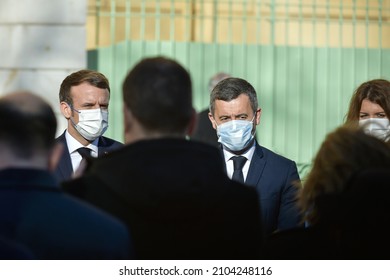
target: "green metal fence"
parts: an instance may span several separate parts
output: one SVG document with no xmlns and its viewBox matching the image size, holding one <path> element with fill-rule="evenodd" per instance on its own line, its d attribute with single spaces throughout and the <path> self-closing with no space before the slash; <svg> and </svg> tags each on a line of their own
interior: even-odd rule
<svg viewBox="0 0 390 280">
<path fill-rule="evenodd" d="M 293 1 L 225 0 L 174 1 L 154 0 L 134 1 L 126 0 L 89 2 L 89 25 L 87 29 L 90 40 L 89 67 L 97 69 L 108 76 L 112 85 L 112 94 L 110 108 L 110 127 L 107 135 L 123 141 L 121 83 L 128 70 L 143 57 L 155 55 L 164 55 L 177 59 L 190 71 L 193 80 L 194 106 L 199 110 L 207 107 L 209 94 L 207 88 L 208 79 L 217 71 L 224 71 L 246 79 L 256 88 L 260 105 L 263 110 L 261 123 L 258 127 L 258 138 L 261 144 L 297 162 L 301 175 L 305 174 L 315 153 L 327 133 L 342 123 L 352 91 L 361 83 L 369 79 L 378 78 L 390 79 L 390 1 L 357 0 L 341 1 L 297 0 Z"/>
</svg>

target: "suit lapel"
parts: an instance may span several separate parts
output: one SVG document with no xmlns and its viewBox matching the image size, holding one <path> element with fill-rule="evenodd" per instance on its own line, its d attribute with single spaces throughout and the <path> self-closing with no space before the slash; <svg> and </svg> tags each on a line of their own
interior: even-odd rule
<svg viewBox="0 0 390 280">
<path fill-rule="evenodd" d="M 257 186 L 260 179 L 262 175 L 266 163 L 263 152 L 260 146 L 256 143 L 256 146 L 255 151 L 253 155 L 246 179 L 245 184 L 251 186 Z"/>
<path fill-rule="evenodd" d="M 62 178 L 70 178 L 73 172 L 73 170 L 71 160 L 68 149 L 67 142 L 66 144 L 65 131 L 58 139 L 64 146 L 63 153 L 58 165 L 58 172 L 61 174 Z"/>
<path fill-rule="evenodd" d="M 102 137 L 99 137 L 98 146 L 98 157 L 100 157 L 108 154 L 110 150 L 107 146 L 108 146 L 107 142 L 106 142 L 104 137 L 100 136 Z"/>
<path fill-rule="evenodd" d="M 223 147 L 219 142 L 218 145 L 219 143 L 219 148 L 221 156 L 223 163 L 225 173 L 227 176 L 227 171 L 226 162 L 223 151 Z"/>
</svg>

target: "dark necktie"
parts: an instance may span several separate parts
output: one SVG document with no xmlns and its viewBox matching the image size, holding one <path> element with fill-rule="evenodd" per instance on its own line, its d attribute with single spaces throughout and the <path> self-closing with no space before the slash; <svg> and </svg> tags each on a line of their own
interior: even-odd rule
<svg viewBox="0 0 390 280">
<path fill-rule="evenodd" d="M 78 153 L 82 156 L 82 160 L 83 159 L 89 160 L 91 157 L 91 149 L 84 147 L 77 149 Z"/>
<path fill-rule="evenodd" d="M 82 158 L 80 162 L 79 168 L 76 170 L 74 170 L 77 178 L 79 176 L 89 169 L 90 165 L 92 161 L 92 156 L 91 154 L 92 150 L 88 148 L 84 147 L 77 149 L 78 153 L 80 154 Z"/>
<path fill-rule="evenodd" d="M 243 174 L 242 169 L 244 165 L 247 160 L 245 157 L 241 156 L 236 156 L 232 157 L 234 168 L 233 177 L 232 175 L 232 180 L 238 181 L 239 182 L 244 183 L 244 178 Z"/>
</svg>

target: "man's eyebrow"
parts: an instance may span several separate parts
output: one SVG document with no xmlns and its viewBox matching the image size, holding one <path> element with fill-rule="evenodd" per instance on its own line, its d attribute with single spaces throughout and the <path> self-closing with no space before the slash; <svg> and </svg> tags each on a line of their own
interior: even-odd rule
<svg viewBox="0 0 390 280">
<path fill-rule="evenodd" d="M 247 117 L 248 117 L 248 114 L 246 113 L 243 113 L 234 115 L 233 114 L 234 118 Z M 219 116 L 219 119 L 226 118 L 232 118 L 232 115 L 223 115 Z"/>
<path fill-rule="evenodd" d="M 80 105 L 82 106 L 92 106 L 95 104 L 91 102 L 85 102 Z"/>
</svg>

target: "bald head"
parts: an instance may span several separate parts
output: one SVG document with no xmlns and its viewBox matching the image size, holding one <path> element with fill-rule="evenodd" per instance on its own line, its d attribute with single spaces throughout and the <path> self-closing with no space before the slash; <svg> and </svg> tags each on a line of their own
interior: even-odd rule
<svg viewBox="0 0 390 280">
<path fill-rule="evenodd" d="M 30 159 L 38 154 L 46 154 L 54 145 L 55 134 L 57 125 L 55 115 L 52 109 L 48 103 L 38 96 L 30 92 L 24 91 L 19 91 L 5 95 L 0 98 L 0 153 L 10 153 L 17 158 L 26 159 Z"/>
</svg>

